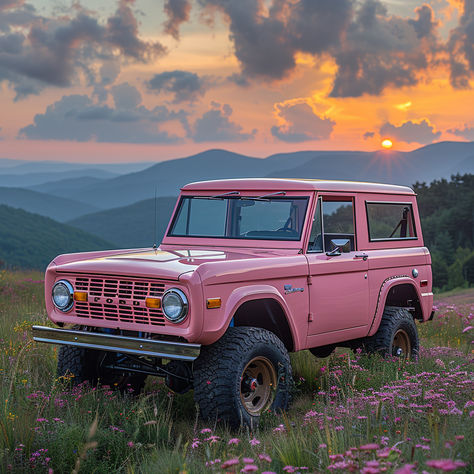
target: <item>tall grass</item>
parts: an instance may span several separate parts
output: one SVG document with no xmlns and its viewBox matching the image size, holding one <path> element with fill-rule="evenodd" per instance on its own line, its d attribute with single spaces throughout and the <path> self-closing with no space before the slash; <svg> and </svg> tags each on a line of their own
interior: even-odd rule
<svg viewBox="0 0 474 474">
<path fill-rule="evenodd" d="M 402 362 L 340 350 L 325 359 L 316 359 L 308 351 L 292 354 L 295 388 L 292 407 L 286 414 L 265 413 L 258 429 L 251 433 L 247 428 L 233 433 L 223 426 L 208 426 L 199 421 L 191 392 L 181 397 L 170 393 L 161 379 L 148 378 L 145 393 L 138 397 L 130 394 L 123 396 L 107 387 L 94 388 L 84 384 L 71 390 L 67 380 L 57 379 L 55 375 L 57 347 L 31 342 L 31 326 L 35 323 L 48 324 L 44 308 L 42 276 L 36 273 L 5 273 L 0 274 L 0 430 L 0 467 L 3 472 L 130 472 L 159 473 L 241 472 L 373 472 L 439 472 L 450 469 L 472 473 L 474 424 L 472 345 L 473 291 L 455 294 L 437 301 L 438 313 L 433 322 L 419 326 L 422 348 L 419 362 Z"/>
</svg>

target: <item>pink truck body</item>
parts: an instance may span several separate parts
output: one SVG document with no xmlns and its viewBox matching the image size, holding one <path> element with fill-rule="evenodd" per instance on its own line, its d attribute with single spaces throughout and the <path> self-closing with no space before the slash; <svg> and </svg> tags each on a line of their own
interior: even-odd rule
<svg viewBox="0 0 474 474">
<path fill-rule="evenodd" d="M 62 255 L 52 261 L 46 272 L 45 288 L 47 311 L 50 319 L 60 326 L 67 325 L 139 332 L 174 340 L 206 346 L 218 341 L 232 324 L 238 311 L 245 303 L 262 300 L 278 306 L 286 321 L 284 341 L 289 352 L 341 343 L 373 335 L 378 329 L 387 300 L 409 307 L 416 319 L 424 322 L 430 318 L 433 300 L 430 253 L 424 245 L 415 194 L 409 187 L 367 183 L 343 182 L 320 180 L 241 179 L 193 183 L 183 187 L 179 199 L 189 196 L 211 196 L 236 190 L 242 198 L 285 191 L 285 197 L 307 197 L 307 208 L 300 239 L 292 241 L 212 238 L 206 237 L 174 237 L 169 235 L 170 225 L 158 248 L 107 251 Z M 327 202 L 340 200 L 352 203 L 355 225 L 353 249 L 335 256 L 308 251 L 308 244 L 318 199 Z M 391 203 L 411 205 L 414 231 L 410 239 L 370 240 L 366 203 Z M 179 288 L 189 300 L 189 312 L 183 322 L 173 323 L 165 318 L 160 308 L 147 308 L 143 296 L 161 296 L 168 288 Z M 67 279 L 75 289 L 88 293 L 87 301 L 76 301 L 69 312 L 57 310 L 51 299 L 52 286 L 61 279 Z M 220 307 L 208 308 L 207 301 L 214 298 L 221 298 Z M 247 321 L 259 326 L 258 313 L 252 313 Z"/>
</svg>

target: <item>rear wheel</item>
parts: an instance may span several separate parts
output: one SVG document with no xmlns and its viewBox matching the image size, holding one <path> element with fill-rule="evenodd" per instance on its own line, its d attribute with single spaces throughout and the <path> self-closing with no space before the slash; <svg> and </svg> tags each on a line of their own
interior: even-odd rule
<svg viewBox="0 0 474 474">
<path fill-rule="evenodd" d="M 419 348 L 419 339 L 416 325 L 412 315 L 404 308 L 387 306 L 384 311 L 380 325 L 376 334 L 367 338 L 364 342 L 364 347 L 367 352 L 377 352 L 385 356 L 399 357 L 405 359 L 413 359 L 418 356 Z"/>
<path fill-rule="evenodd" d="M 58 354 L 57 377 L 63 377 L 69 380 L 73 387 L 85 382 L 93 386 L 100 384 L 109 386 L 113 389 L 117 389 L 124 393 L 128 393 L 139 394 L 144 386 L 146 377 L 142 375 L 117 374 L 102 368 L 101 363 L 106 354 L 101 351 L 90 350 L 72 346 L 61 346 Z"/>
<path fill-rule="evenodd" d="M 265 329 L 249 327 L 231 327 L 216 343 L 202 348 L 201 353 L 194 363 L 194 395 L 203 419 L 212 421 L 221 420 L 233 427 L 244 425 L 255 427 L 258 423 L 260 415 L 267 410 L 282 411 L 287 409 L 290 401 L 290 391 L 292 386 L 291 367 L 287 350 L 281 340 L 271 332 Z"/>
</svg>

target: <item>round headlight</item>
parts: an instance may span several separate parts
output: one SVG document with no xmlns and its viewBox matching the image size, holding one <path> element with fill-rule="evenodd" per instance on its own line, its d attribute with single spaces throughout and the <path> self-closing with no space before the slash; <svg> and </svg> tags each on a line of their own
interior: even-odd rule
<svg viewBox="0 0 474 474">
<path fill-rule="evenodd" d="M 185 319 L 187 315 L 188 311 L 188 301 L 185 294 L 180 290 L 175 288 L 171 288 L 165 292 L 162 298 L 162 306 L 163 312 L 166 318 L 170 321 L 174 323 L 178 323 Z"/>
<path fill-rule="evenodd" d="M 55 306 L 60 310 L 64 312 L 68 311 L 72 307 L 73 303 L 73 295 L 74 291 L 72 286 L 69 281 L 65 280 L 61 280 L 56 282 L 52 290 L 52 299 Z"/>
</svg>

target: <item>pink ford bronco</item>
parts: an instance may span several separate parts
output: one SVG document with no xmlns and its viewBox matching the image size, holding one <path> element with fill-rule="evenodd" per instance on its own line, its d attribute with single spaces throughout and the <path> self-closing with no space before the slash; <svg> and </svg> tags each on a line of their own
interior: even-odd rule
<svg viewBox="0 0 474 474">
<path fill-rule="evenodd" d="M 338 346 L 402 357 L 416 357 L 420 345 L 415 320 L 422 322 L 432 319 L 432 282 L 430 253 L 424 247 L 415 193 L 408 187 L 368 183 L 294 179 L 239 179 L 192 183 L 183 188 L 163 240 L 159 248 L 93 252 L 57 256 L 47 268 L 45 286 L 47 313 L 57 328 L 34 326 L 34 340 L 62 345 L 58 358 L 58 375 L 74 374 L 74 383 L 86 381 L 140 390 L 147 375 L 164 377 L 168 386 L 179 394 L 192 389 L 203 419 L 220 419 L 232 425 L 254 424 L 265 409 L 284 410 L 288 407 L 292 382 L 289 352 L 309 349 L 316 357 L 326 357 Z"/>
</svg>

